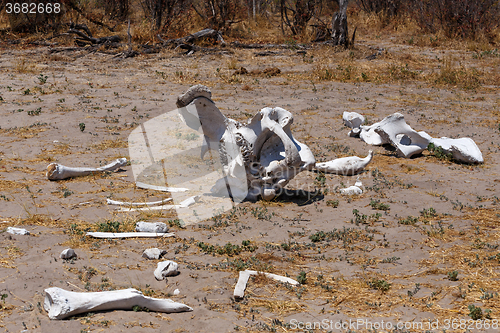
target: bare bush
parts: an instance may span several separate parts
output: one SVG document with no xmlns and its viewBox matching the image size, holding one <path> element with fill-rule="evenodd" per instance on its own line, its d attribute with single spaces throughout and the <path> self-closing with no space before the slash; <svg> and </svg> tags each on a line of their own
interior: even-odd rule
<svg viewBox="0 0 500 333">
<path fill-rule="evenodd" d="M 143 8 L 146 17 L 151 20 L 153 26 L 158 31 L 167 32 L 174 23 L 183 19 L 191 6 L 191 0 L 141 0 L 141 4 Z"/>
<path fill-rule="evenodd" d="M 293 35 L 300 35 L 305 29 L 307 25 L 310 20 L 314 15 L 316 11 L 319 7 L 319 1 L 315 0 L 280 0 L 280 5 L 281 23 L 283 34 L 284 32 L 284 26 L 288 27 Z"/>
<path fill-rule="evenodd" d="M 439 30 L 443 30 L 448 38 L 477 38 L 479 34 L 484 34 L 489 35 L 494 29 L 500 25 L 499 21 L 500 13 L 500 3 L 496 0 L 484 0 L 480 1 L 470 0 L 434 0 L 430 1 L 420 0 L 409 0 L 409 14 L 416 19 L 420 27 L 426 31 L 433 33 Z"/>
<path fill-rule="evenodd" d="M 196 11 L 201 18 L 205 20 L 209 28 L 216 30 L 223 31 L 227 30 L 233 23 L 237 23 L 241 21 L 247 12 L 246 3 L 239 0 L 202 0 L 195 4 L 194 7 Z"/>
<path fill-rule="evenodd" d="M 130 4 L 130 0 L 102 0 L 102 7 L 104 8 L 106 16 L 111 20 L 123 20 L 127 18 L 129 13 Z"/>
<path fill-rule="evenodd" d="M 388 17 L 392 17 L 397 15 L 402 9 L 404 0 L 356 0 L 356 4 L 364 11 L 369 13 L 382 14 Z"/>
</svg>

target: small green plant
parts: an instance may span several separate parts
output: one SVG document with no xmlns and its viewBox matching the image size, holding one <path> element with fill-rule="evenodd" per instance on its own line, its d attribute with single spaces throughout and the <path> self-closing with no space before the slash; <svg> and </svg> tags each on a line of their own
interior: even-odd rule
<svg viewBox="0 0 500 333">
<path fill-rule="evenodd" d="M 27 111 L 28 115 L 31 116 L 38 116 L 41 112 L 41 107 L 36 108 L 38 109 L 32 110 Z"/>
<path fill-rule="evenodd" d="M 23 95 L 29 95 L 30 93 L 30 89 L 29 88 L 23 91 Z"/>
<path fill-rule="evenodd" d="M 458 271 L 456 270 L 452 271 L 451 271 L 447 273 L 448 277 L 449 280 L 452 281 L 457 281 L 458 279 Z"/>
<path fill-rule="evenodd" d="M 41 74 L 37 77 L 39 81 L 39 82 L 41 85 L 46 83 L 46 82 L 48 78 L 48 76 L 43 76 L 45 75 Z"/>
<path fill-rule="evenodd" d="M 0 97 L 0 102 L 5 100 L 3 98 L 1 95 Z"/>
<path fill-rule="evenodd" d="M 361 223 L 362 224 L 366 224 L 367 222 L 368 216 L 364 214 L 360 214 L 358 210 L 354 208 L 352 212 L 355 217 L 355 220 L 351 219 L 351 223 L 353 223 L 353 222 L 357 225 Z"/>
<path fill-rule="evenodd" d="M 8 294 L 4 294 L 6 293 L 2 294 L 1 294 L 0 298 L 1 296 L 1 302 L 2 300 L 4 304 L 5 302 L 5 301 L 8 296 Z"/>
<path fill-rule="evenodd" d="M 390 206 L 387 204 L 381 203 L 380 200 L 374 200 L 372 198 L 369 205 L 373 208 L 371 209 L 381 210 L 385 211 L 390 210 Z"/>
<path fill-rule="evenodd" d="M 63 191 L 63 197 L 65 198 L 73 194 L 75 192 L 68 190 L 70 189 L 64 188 Z"/>
<path fill-rule="evenodd" d="M 79 122 L 79 128 L 81 132 L 84 132 L 85 128 L 85 123 L 81 122 L 80 124 Z"/>
<path fill-rule="evenodd" d="M 168 223 L 170 227 L 174 227 L 174 226 L 182 229 L 185 228 L 184 223 L 182 220 L 178 219 L 173 219 L 175 220 L 169 220 Z"/>
<path fill-rule="evenodd" d="M 444 151 L 442 147 L 434 145 L 433 143 L 429 143 L 428 147 L 427 148 L 432 155 L 440 160 L 451 161 L 453 157 L 452 154 L 445 151 Z"/>
<path fill-rule="evenodd" d="M 337 208 L 339 205 L 339 201 L 337 200 L 329 200 L 327 201 L 326 202 L 327 206 L 334 207 L 332 208 Z"/>
<path fill-rule="evenodd" d="M 136 312 L 150 312 L 150 310 L 146 307 L 142 307 L 138 305 L 134 305 L 132 308 L 133 311 Z"/>
<path fill-rule="evenodd" d="M 301 284 L 306 284 L 307 282 L 307 275 L 305 271 L 301 271 L 297 277 L 297 281 Z"/>
<path fill-rule="evenodd" d="M 108 220 L 108 221 L 100 223 L 97 224 L 98 228 L 98 231 L 103 232 L 119 232 L 120 226 L 120 222 L 118 221 L 114 221 Z"/>
<path fill-rule="evenodd" d="M 387 291 L 391 288 L 391 284 L 384 280 L 377 279 L 373 278 L 371 282 L 368 283 L 371 288 L 379 290 L 383 292 Z"/>
<path fill-rule="evenodd" d="M 476 320 L 478 320 L 482 318 L 483 316 L 482 310 L 480 307 L 476 307 L 476 306 L 472 304 L 468 306 L 469 311 L 470 311 L 468 315 L 471 319 Z"/>
<path fill-rule="evenodd" d="M 404 219 L 401 219 L 397 222 L 404 225 L 414 225 L 418 222 L 418 218 L 417 217 L 409 216 L 408 217 Z"/>
<path fill-rule="evenodd" d="M 421 210 L 420 212 L 421 216 L 425 218 L 429 218 L 436 217 L 438 215 L 435 209 L 431 207 L 430 208 Z"/>
</svg>

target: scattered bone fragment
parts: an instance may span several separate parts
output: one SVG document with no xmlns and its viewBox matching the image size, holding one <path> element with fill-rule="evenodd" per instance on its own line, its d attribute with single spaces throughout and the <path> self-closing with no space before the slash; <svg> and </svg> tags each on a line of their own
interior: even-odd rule
<svg viewBox="0 0 500 333">
<path fill-rule="evenodd" d="M 233 293 L 234 297 L 240 299 L 244 297 L 244 292 L 246 288 L 247 283 L 251 275 L 264 274 L 266 277 L 271 278 L 284 283 L 288 283 L 295 286 L 300 284 L 297 281 L 290 278 L 270 273 L 250 270 L 239 271 L 239 278 L 236 285 Z"/>
<path fill-rule="evenodd" d="M 167 237 L 172 237 L 176 235 L 173 233 L 165 233 L 143 232 L 126 232 L 122 233 L 102 232 L 87 232 L 86 235 L 89 236 L 96 238 L 107 238 L 111 239 L 116 238 L 144 238 Z"/>
<path fill-rule="evenodd" d="M 457 161 L 464 163 L 468 163 L 472 164 L 477 163 L 483 163 L 484 161 L 482 154 L 480 150 L 474 141 L 470 138 L 463 138 L 453 139 L 445 137 L 438 138 L 431 138 L 430 142 L 437 146 L 441 147 L 445 152 L 452 154 L 453 158 Z"/>
<path fill-rule="evenodd" d="M 7 231 L 8 233 L 16 235 L 30 235 L 30 232 L 27 230 L 23 228 L 9 227 L 8 226 Z"/>
<path fill-rule="evenodd" d="M 152 260 L 159 259 L 167 253 L 167 251 L 158 249 L 159 248 L 150 248 L 143 251 L 142 257 Z"/>
<path fill-rule="evenodd" d="M 200 196 L 198 194 L 197 196 L 193 196 L 183 201 L 178 205 L 165 205 L 135 208 L 122 208 L 118 211 L 126 211 L 130 212 L 137 211 L 161 210 L 167 210 L 181 208 L 186 208 L 194 204 L 199 200 Z"/>
<path fill-rule="evenodd" d="M 140 188 L 147 189 L 155 190 L 165 192 L 184 192 L 189 190 L 186 188 L 182 188 L 168 187 L 162 186 L 152 185 L 137 181 L 136 184 L 136 186 Z"/>
<path fill-rule="evenodd" d="M 349 133 L 349 136 L 354 137 L 360 136 L 359 135 L 361 131 L 361 130 L 360 126 L 365 122 L 365 117 L 358 113 L 354 112 L 343 112 L 343 119 L 345 126 L 346 126 L 352 129 Z"/>
<path fill-rule="evenodd" d="M 180 293 L 179 289 L 175 289 L 173 292 L 173 295 L 176 296 L 180 294 Z"/>
<path fill-rule="evenodd" d="M 168 260 L 167 261 L 159 262 L 155 271 L 154 270 L 154 275 L 156 279 L 156 280 L 160 281 L 165 279 L 166 277 L 178 275 L 179 274 L 178 269 L 178 264 L 172 261 Z"/>
<path fill-rule="evenodd" d="M 165 203 L 173 200 L 172 198 L 168 198 L 160 201 L 148 202 L 126 202 L 107 199 L 107 204 L 109 205 L 128 206 L 150 206 L 161 205 Z"/>
<path fill-rule="evenodd" d="M 131 288 L 122 290 L 97 292 L 74 292 L 55 287 L 45 289 L 44 309 L 48 312 L 49 319 L 63 319 L 75 315 L 88 312 L 93 312 L 115 310 L 132 310 L 135 305 L 155 312 L 174 313 L 188 311 L 192 311 L 192 308 L 184 304 L 173 301 L 169 299 L 161 299 L 144 296 L 140 291 Z"/>
<path fill-rule="evenodd" d="M 162 222 L 146 222 L 140 221 L 136 223 L 136 229 L 135 227 L 136 232 L 144 232 L 161 233 L 165 233 L 169 230 L 166 224 Z"/>
<path fill-rule="evenodd" d="M 317 170 L 325 172 L 330 173 L 345 175 L 352 175 L 356 174 L 360 172 L 371 162 L 373 156 L 373 152 L 371 149 L 368 154 L 365 158 L 361 158 L 356 156 L 345 157 L 326 162 L 320 163 L 316 163 L 315 168 Z"/>
<path fill-rule="evenodd" d="M 120 158 L 107 165 L 98 168 L 76 167 L 69 167 L 56 163 L 52 163 L 47 166 L 47 178 L 50 180 L 60 180 L 69 178 L 74 177 L 85 176 L 97 172 L 113 171 L 127 164 L 127 158 Z"/>
<path fill-rule="evenodd" d="M 363 193 L 362 186 L 362 182 L 358 180 L 359 181 L 356 181 L 355 185 L 351 186 L 346 188 L 340 189 L 340 193 L 344 195 L 359 195 Z"/>
<path fill-rule="evenodd" d="M 77 258 L 77 255 L 73 249 L 69 248 L 67 248 L 61 252 L 60 257 L 62 259 L 68 259 Z"/>
<path fill-rule="evenodd" d="M 390 142 L 395 147 L 399 157 L 409 158 L 414 155 L 420 153 L 428 147 L 429 141 L 428 137 L 420 134 L 414 130 L 406 123 L 402 114 L 398 113 L 394 113 L 381 121 L 375 129 L 375 132 L 381 136 L 385 140 Z"/>
</svg>

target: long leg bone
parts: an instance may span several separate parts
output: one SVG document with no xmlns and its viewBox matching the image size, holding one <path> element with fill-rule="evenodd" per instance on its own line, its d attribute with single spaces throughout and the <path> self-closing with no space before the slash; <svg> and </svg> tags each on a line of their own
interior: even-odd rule
<svg viewBox="0 0 500 333">
<path fill-rule="evenodd" d="M 251 275 L 264 274 L 266 277 L 271 278 L 284 283 L 289 283 L 294 286 L 299 285 L 299 282 L 290 278 L 270 273 L 264 272 L 260 272 L 251 270 L 239 271 L 239 278 L 235 287 L 233 294 L 235 298 L 243 298 L 247 283 Z"/>
<path fill-rule="evenodd" d="M 56 163 L 52 163 L 47 166 L 47 178 L 50 180 L 60 180 L 69 178 L 74 177 L 85 176 L 96 172 L 113 171 L 126 164 L 128 159 L 124 158 L 120 158 L 109 164 L 102 167 L 96 168 L 74 167 L 69 167 Z"/>
<path fill-rule="evenodd" d="M 168 198 L 160 201 L 148 202 L 126 202 L 107 199 L 107 204 L 109 205 L 128 206 L 151 206 L 160 205 L 173 200 L 172 198 Z"/>
<path fill-rule="evenodd" d="M 184 304 L 175 302 L 169 299 L 160 299 L 144 296 L 140 291 L 131 288 L 122 290 L 99 292 L 91 292 L 87 293 L 67 291 L 61 288 L 53 287 L 45 290 L 44 308 L 48 313 L 50 319 L 63 319 L 74 315 L 92 311 L 125 310 L 132 310 L 134 306 L 138 306 L 142 308 L 146 308 L 152 311 L 168 313 L 174 313 L 188 311 L 192 311 L 192 308 Z"/>
<path fill-rule="evenodd" d="M 126 232 L 122 233 L 102 232 L 87 232 L 86 235 L 89 236 L 96 238 L 143 238 L 166 237 L 172 237 L 176 235 L 173 233 L 165 233 L 143 232 Z"/>
<path fill-rule="evenodd" d="M 320 163 L 316 163 L 315 168 L 317 170 L 325 172 L 330 173 L 345 175 L 353 175 L 358 173 L 364 169 L 371 161 L 373 156 L 373 152 L 371 149 L 368 154 L 365 158 L 362 158 L 355 156 L 341 158 L 326 162 Z"/>
<path fill-rule="evenodd" d="M 136 181 L 136 186 L 140 188 L 155 190 L 166 192 L 182 192 L 189 191 L 187 190 L 189 189 L 185 188 L 165 187 L 163 186 L 152 185 Z"/>
</svg>

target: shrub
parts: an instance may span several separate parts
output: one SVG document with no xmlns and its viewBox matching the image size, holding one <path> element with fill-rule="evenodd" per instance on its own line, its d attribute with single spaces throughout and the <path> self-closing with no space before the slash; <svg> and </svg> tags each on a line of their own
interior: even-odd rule
<svg viewBox="0 0 500 333">
<path fill-rule="evenodd" d="M 469 0 L 409 0 L 409 13 L 414 17 L 421 28 L 428 32 L 434 33 L 442 29 L 448 38 L 453 38 L 459 37 L 472 39 L 483 33 L 489 35 L 492 33 L 493 29 L 499 26 L 500 5 L 497 0 L 485 0 L 481 1 Z"/>
</svg>

